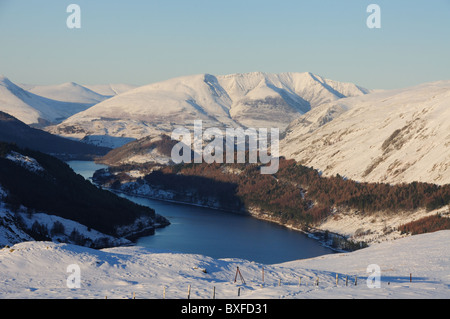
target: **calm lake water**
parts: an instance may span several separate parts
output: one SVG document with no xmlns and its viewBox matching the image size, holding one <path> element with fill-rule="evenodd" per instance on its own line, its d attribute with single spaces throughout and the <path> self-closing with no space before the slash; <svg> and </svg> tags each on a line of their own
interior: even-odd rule
<svg viewBox="0 0 450 319">
<path fill-rule="evenodd" d="M 299 232 L 290 230 L 284 227 L 250 217 L 194 206 L 167 202 L 126 195 L 119 195 L 140 204 L 151 207 L 159 214 L 169 219 L 172 225 L 161 229 L 157 229 L 155 235 L 142 238 L 138 240 L 137 245 L 155 249 L 168 250 L 176 252 L 200 254 L 216 258 L 240 258 L 267 264 L 279 263 L 299 259 L 316 257 L 322 255 L 334 253 L 331 249 L 321 246 L 319 242 Z M 92 162 L 72 161 L 67 163 L 78 173 L 86 178 L 92 177 L 94 170 L 106 167 Z"/>
</svg>

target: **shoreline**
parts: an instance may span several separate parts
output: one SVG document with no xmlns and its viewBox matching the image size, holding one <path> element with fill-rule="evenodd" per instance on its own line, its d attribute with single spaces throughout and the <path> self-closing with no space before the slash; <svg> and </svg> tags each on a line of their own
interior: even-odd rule
<svg viewBox="0 0 450 319">
<path fill-rule="evenodd" d="M 182 205 L 186 205 L 211 209 L 229 214 L 233 214 L 247 216 L 263 221 L 281 226 L 288 229 L 302 233 L 308 237 L 317 241 L 321 245 L 326 248 L 328 248 L 336 253 L 347 253 L 352 251 L 336 248 L 329 244 L 328 241 L 322 239 L 321 237 L 327 233 L 345 239 L 345 236 L 340 234 L 330 232 L 326 232 L 319 229 L 310 227 L 311 231 L 307 231 L 298 227 L 280 222 L 280 221 L 273 218 L 261 216 L 263 215 L 270 216 L 266 213 L 260 214 L 250 211 L 260 208 L 252 208 L 249 212 L 248 210 L 242 211 L 234 211 L 210 205 L 206 205 L 192 202 L 169 199 L 152 195 L 137 194 L 129 191 L 113 189 L 101 186 L 104 189 L 115 193 L 142 198 Z M 322 236 L 318 235 L 320 233 Z"/>
</svg>

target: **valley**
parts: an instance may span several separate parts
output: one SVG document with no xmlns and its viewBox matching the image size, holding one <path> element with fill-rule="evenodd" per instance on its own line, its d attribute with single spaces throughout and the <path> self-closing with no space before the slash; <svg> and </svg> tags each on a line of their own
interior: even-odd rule
<svg viewBox="0 0 450 319">
<path fill-rule="evenodd" d="M 444 231 L 449 228 L 450 213 L 449 162 L 450 130 L 447 118 L 450 90 L 449 81 L 434 82 L 399 90 L 369 90 L 354 84 L 329 80 L 308 72 L 273 74 L 256 72 L 221 76 L 205 74 L 177 78 L 140 87 L 117 85 L 82 86 L 75 83 L 51 86 L 16 85 L 3 76 L 0 95 L 0 138 L 19 147 L 4 144 L 0 179 L 2 243 L 12 245 L 31 240 L 49 240 L 95 248 L 134 245 L 145 238 L 151 239 L 171 223 L 171 219 L 158 214 L 150 206 L 164 207 L 154 201 L 144 207 L 134 203 L 146 200 L 162 200 L 168 203 L 183 203 L 195 210 L 210 209 L 211 217 L 220 211 L 223 219 L 246 218 L 282 226 L 283 231 L 313 238 L 319 247 L 342 252 L 362 250 L 420 234 Z M 177 142 L 169 136 L 177 128 L 193 129 L 196 120 L 201 120 L 204 128 L 276 128 L 280 130 L 280 154 L 278 171 L 270 175 L 261 174 L 262 163 L 197 163 L 175 164 L 171 152 Z M 84 185 L 61 164 L 44 153 L 66 160 L 89 160 L 106 166 L 94 174 L 92 182 Z M 47 178 L 54 175 L 57 180 L 65 175 L 66 183 L 52 185 Z M 93 215 L 82 201 L 96 201 Z"/>
<path fill-rule="evenodd" d="M 177 165 L 143 164 L 125 165 L 97 171 L 93 178 L 94 182 L 108 189 L 126 194 L 202 206 L 250 216 L 282 225 L 286 227 L 311 234 L 319 239 L 326 245 L 339 250 L 352 250 L 395 238 L 407 236 L 408 232 L 400 231 L 401 226 L 409 222 L 416 221 L 418 229 L 423 218 L 429 216 L 442 216 L 447 219 L 450 214 L 449 210 L 450 190 L 449 185 L 441 186 L 432 184 L 418 183 L 393 185 L 376 183 L 359 183 L 339 177 L 322 177 L 317 170 L 305 167 L 294 161 L 281 159 L 279 171 L 272 176 L 260 175 L 258 164 L 183 164 Z M 428 231 L 439 230 L 428 226 Z"/>
<path fill-rule="evenodd" d="M 303 315 L 304 307 L 294 299 L 450 299 L 450 82 L 449 1 L 403 3 L 391 0 L 369 5 L 358 1 L 82 1 L 68 5 L 57 1 L 0 1 L 0 298 L 13 310 L 12 299 L 147 299 L 144 310 L 175 318 L 187 316 L 236 317 L 247 314 L 270 318 Z M 306 310 L 318 312 L 310 302 Z M 405 307 L 396 307 L 404 317 Z"/>
<path fill-rule="evenodd" d="M 333 233 L 356 242 L 365 244 L 403 235 L 397 230 L 403 224 L 394 221 L 394 216 L 401 216 L 404 223 L 416 221 L 428 216 L 447 215 L 448 196 L 449 130 L 447 116 L 450 87 L 448 81 L 434 82 L 397 90 L 370 90 L 354 84 L 333 81 L 308 72 L 275 74 L 254 72 L 219 76 L 204 74 L 181 77 L 140 87 L 123 85 L 83 86 L 73 83 L 50 86 L 16 85 L 4 77 L 4 89 L 17 99 L 27 94 L 34 99 L 32 94 L 42 94 L 42 98 L 67 103 L 93 104 L 87 109 L 77 112 L 58 123 L 49 124 L 44 130 L 66 138 L 67 142 L 98 148 L 92 151 L 80 150 L 92 154 L 88 159 L 111 166 L 109 180 L 97 179 L 101 186 L 135 194 L 242 212 L 298 230 L 315 229 L 323 235 Z M 284 167 L 274 177 L 288 187 L 280 192 L 274 188 L 270 196 L 260 191 L 275 184 L 270 179 L 264 180 L 252 173 L 248 166 L 225 165 L 214 168 L 201 166 L 174 166 L 171 152 L 177 141 L 171 140 L 170 133 L 178 127 L 193 128 L 195 120 L 201 120 L 205 130 L 212 127 L 219 128 L 276 127 L 281 130 L 280 150 L 282 165 L 308 168 L 322 180 L 347 188 L 349 184 L 362 183 L 348 199 L 339 188 L 333 188 L 337 198 L 323 200 L 324 185 L 319 183 L 321 189 L 311 198 L 305 198 L 312 193 L 309 183 L 294 179 L 297 173 L 283 173 Z M 392 195 L 391 189 L 403 187 L 409 195 L 412 187 L 427 185 L 424 190 L 418 189 L 407 205 L 404 195 Z M 435 192 L 438 187 L 431 184 L 440 185 L 444 191 L 435 199 L 424 199 L 420 192 Z M 246 181 L 238 181 L 241 175 L 257 186 L 252 186 L 251 191 L 241 193 Z M 380 201 L 383 196 L 396 205 L 385 205 L 374 206 L 374 200 Z M 179 175 L 180 180 L 168 178 L 175 171 L 191 173 Z M 8 141 L 19 142 L 19 136 L 12 136 Z M 57 151 L 41 150 L 57 155 Z M 16 127 L 5 131 L 20 131 Z M 268 200 L 274 194 L 280 198 Z M 378 225 L 377 220 L 381 220 L 384 227 Z M 73 156 L 65 159 L 79 159 Z"/>
</svg>

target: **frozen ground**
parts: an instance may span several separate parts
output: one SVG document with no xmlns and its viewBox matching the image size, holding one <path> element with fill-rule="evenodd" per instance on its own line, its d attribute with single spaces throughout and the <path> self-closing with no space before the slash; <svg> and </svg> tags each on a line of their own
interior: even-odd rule
<svg viewBox="0 0 450 319">
<path fill-rule="evenodd" d="M 333 254 L 311 259 L 294 261 L 275 265 L 264 265 L 249 261 L 236 259 L 215 259 L 205 256 L 153 250 L 135 246 L 96 250 L 71 245 L 46 242 L 26 242 L 0 249 L 0 298 L 54 298 L 58 299 L 75 298 L 85 299 L 112 298 L 128 299 L 134 296 L 138 299 L 186 299 L 190 287 L 190 299 L 211 299 L 215 288 L 216 299 L 228 299 L 243 298 L 247 299 L 344 298 L 422 298 L 445 299 L 450 298 L 450 231 L 435 232 L 376 244 L 368 248 L 351 253 Z M 369 284 L 377 284 L 376 272 L 367 272 L 369 265 L 378 265 L 380 272 L 380 288 L 369 288 L 367 280 L 368 276 L 376 281 L 369 280 Z M 80 288 L 69 288 L 66 284 L 73 284 L 74 272 L 70 265 L 79 266 Z M 239 276 L 234 283 L 238 266 L 246 283 L 242 283 Z M 336 286 L 336 274 L 339 280 Z"/>
</svg>

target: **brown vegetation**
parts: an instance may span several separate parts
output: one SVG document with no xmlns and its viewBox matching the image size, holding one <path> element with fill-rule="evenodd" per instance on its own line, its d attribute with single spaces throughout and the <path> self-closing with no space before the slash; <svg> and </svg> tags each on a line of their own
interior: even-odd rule
<svg viewBox="0 0 450 319">
<path fill-rule="evenodd" d="M 440 214 L 429 216 L 400 226 L 399 229 L 402 233 L 409 233 L 413 235 L 432 232 L 443 230 L 450 229 L 450 218 L 443 217 Z"/>
<path fill-rule="evenodd" d="M 332 177 L 322 177 L 317 170 L 303 166 L 294 161 L 281 158 L 277 175 L 261 175 L 259 164 L 188 164 L 163 167 L 161 170 L 150 173 L 144 179 L 150 186 L 178 192 L 188 191 L 197 195 L 216 198 L 222 203 L 232 203 L 233 207 L 245 209 L 252 207 L 258 207 L 282 221 L 298 225 L 316 225 L 329 216 L 333 208 L 338 207 L 353 208 L 364 214 L 380 211 L 387 211 L 393 214 L 399 211 L 410 211 L 422 208 L 431 210 L 445 206 L 450 202 L 450 185 L 441 186 L 437 185 L 417 182 L 406 184 L 391 185 L 380 183 L 361 183 L 343 178 L 339 175 Z M 228 173 L 237 170 L 239 174 Z M 230 169 L 224 169 L 226 165 Z"/>
</svg>

